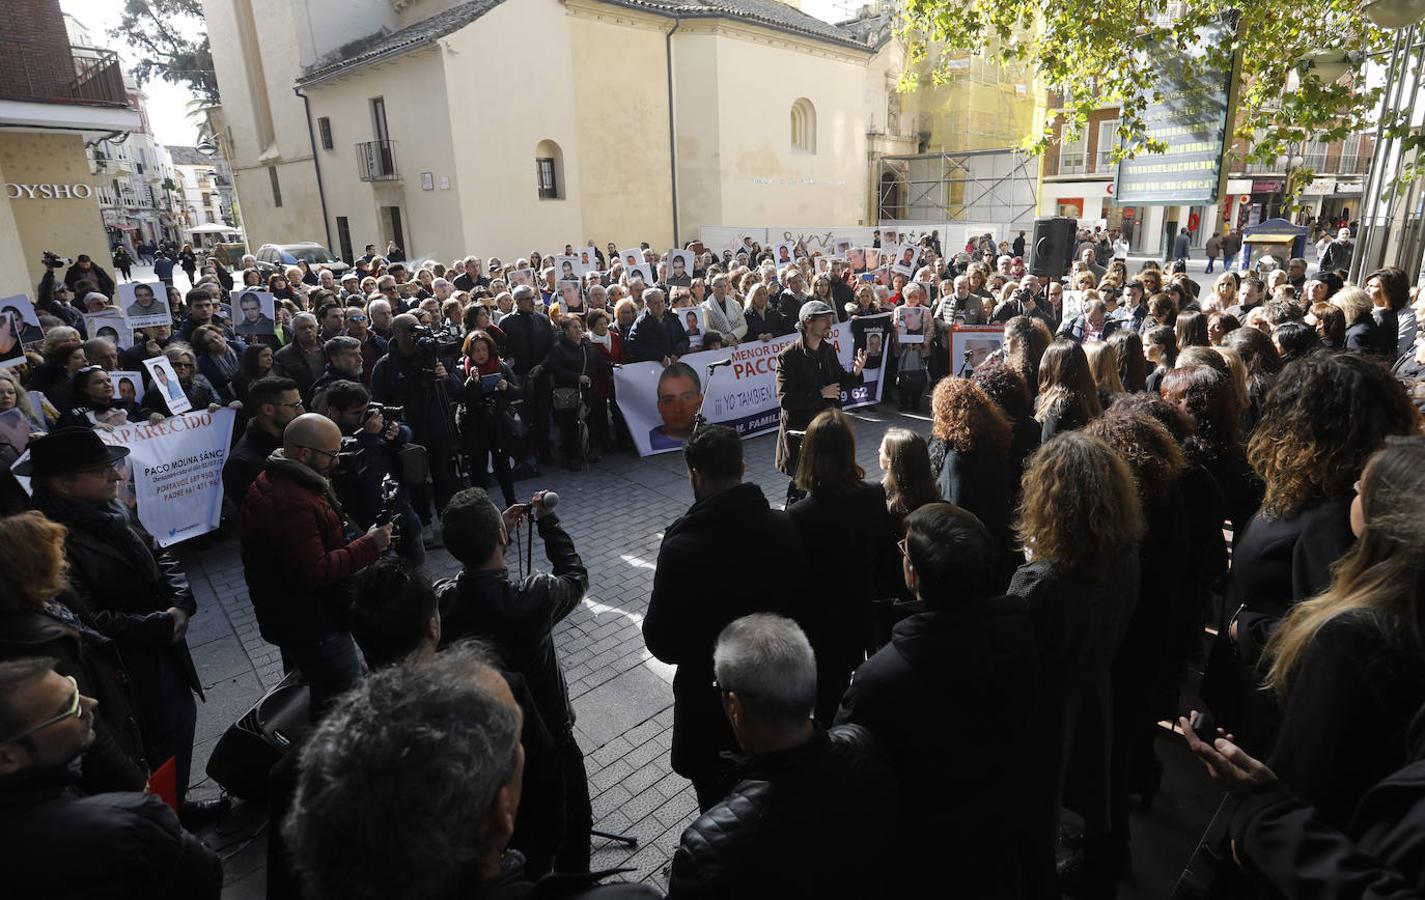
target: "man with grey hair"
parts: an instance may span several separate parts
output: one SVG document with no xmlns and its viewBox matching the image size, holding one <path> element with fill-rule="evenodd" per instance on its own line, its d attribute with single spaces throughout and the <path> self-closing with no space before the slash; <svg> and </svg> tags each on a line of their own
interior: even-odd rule
<svg viewBox="0 0 1425 900">
<path fill-rule="evenodd" d="M 342 380 L 362 382 L 363 366 L 362 344 L 360 340 L 349 336 L 341 335 L 325 340 L 323 347 L 326 359 L 326 364 L 323 373 L 311 386 L 310 393 L 306 398 L 308 402 L 312 401 L 321 390 L 334 382 Z"/>
<path fill-rule="evenodd" d="M 689 340 L 685 328 L 677 316 L 666 315 L 665 298 L 664 292 L 657 288 L 649 288 L 641 292 L 645 307 L 631 327 L 626 352 L 630 361 L 636 362 L 647 361 L 658 362 L 666 367 L 688 352 Z"/>
<path fill-rule="evenodd" d="M 455 289 L 451 283 L 443 277 L 438 277 L 432 280 L 432 292 L 435 298 L 442 303 L 452 295 Z"/>
<path fill-rule="evenodd" d="M 479 257 L 471 255 L 464 258 L 464 272 L 455 277 L 453 286 L 455 290 L 473 291 L 478 288 L 489 286 L 489 278 L 483 275 L 481 271 L 481 261 Z M 492 264 L 496 264 L 496 260 L 492 259 Z"/>
<path fill-rule="evenodd" d="M 393 310 L 391 304 L 381 295 L 377 294 L 367 298 L 366 308 L 371 332 L 385 341 L 389 342 L 392 336 L 391 327 L 393 316 Z"/>
<path fill-rule="evenodd" d="M 293 316 L 292 325 L 294 340 L 275 353 L 272 374 L 291 379 L 297 383 L 303 398 L 309 398 L 311 387 L 324 371 L 326 362 L 323 346 L 319 337 L 319 325 L 316 317 L 307 311 Z"/>
<path fill-rule="evenodd" d="M 890 861 L 895 859 L 897 785 L 889 768 L 879 760 L 872 733 L 857 724 L 820 731 L 811 719 L 817 698 L 816 661 L 809 641 L 794 620 L 761 612 L 736 619 L 721 632 L 714 647 L 715 689 L 745 757 L 736 786 L 723 801 L 705 812 L 685 831 L 672 861 L 669 896 L 850 897 L 891 897 Z"/>
</svg>

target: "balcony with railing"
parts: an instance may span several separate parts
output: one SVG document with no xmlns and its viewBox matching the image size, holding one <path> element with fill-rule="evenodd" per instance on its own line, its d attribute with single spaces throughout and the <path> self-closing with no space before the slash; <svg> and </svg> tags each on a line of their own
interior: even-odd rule
<svg viewBox="0 0 1425 900">
<path fill-rule="evenodd" d="M 45 45 L 0 38 L 0 98 L 20 101 L 126 107 L 128 102 L 118 55 L 115 51 L 91 47 Z"/>
<path fill-rule="evenodd" d="M 356 145 L 359 179 L 364 182 L 401 180 L 395 164 L 394 140 L 361 142 Z"/>
</svg>

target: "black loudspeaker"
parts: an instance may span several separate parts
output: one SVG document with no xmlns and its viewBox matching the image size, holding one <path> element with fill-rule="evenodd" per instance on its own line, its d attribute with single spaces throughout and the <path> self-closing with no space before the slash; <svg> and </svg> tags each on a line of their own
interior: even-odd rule
<svg viewBox="0 0 1425 900">
<path fill-rule="evenodd" d="M 1073 252 L 1077 236 L 1078 219 L 1065 217 L 1044 217 L 1035 220 L 1029 265 L 1029 273 L 1042 278 L 1059 279 L 1067 276 L 1073 261 Z"/>
<path fill-rule="evenodd" d="M 264 801 L 268 793 L 268 777 L 272 768 L 293 747 L 301 743 L 309 727 L 309 686 L 295 670 L 273 688 L 228 729 L 214 748 L 206 768 L 207 774 L 231 794 L 247 801 Z"/>
</svg>

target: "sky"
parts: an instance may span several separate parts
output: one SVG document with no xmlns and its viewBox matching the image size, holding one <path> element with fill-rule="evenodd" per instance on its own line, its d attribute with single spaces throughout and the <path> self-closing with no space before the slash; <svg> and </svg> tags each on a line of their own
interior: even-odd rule
<svg viewBox="0 0 1425 900">
<path fill-rule="evenodd" d="M 188 104 L 193 96 L 186 86 L 174 85 L 155 77 L 142 87 L 147 96 L 146 106 L 150 124 L 158 140 L 165 145 L 195 145 L 198 138 L 198 118 L 187 118 Z M 121 4 L 116 0 L 61 0 L 61 8 L 89 30 L 96 46 L 119 51 L 126 73 L 142 57 L 135 48 L 108 36 L 108 31 L 119 23 Z"/>
</svg>

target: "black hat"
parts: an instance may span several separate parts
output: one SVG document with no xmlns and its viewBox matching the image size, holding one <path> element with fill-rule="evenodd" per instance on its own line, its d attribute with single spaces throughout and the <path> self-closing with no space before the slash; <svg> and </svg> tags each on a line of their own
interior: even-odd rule
<svg viewBox="0 0 1425 900">
<path fill-rule="evenodd" d="M 29 445 L 30 459 L 14 467 L 13 473 L 24 476 L 42 476 L 68 474 L 115 464 L 129 455 L 129 448 L 106 445 L 92 429 L 80 427 L 65 427 L 32 441 Z"/>
</svg>

